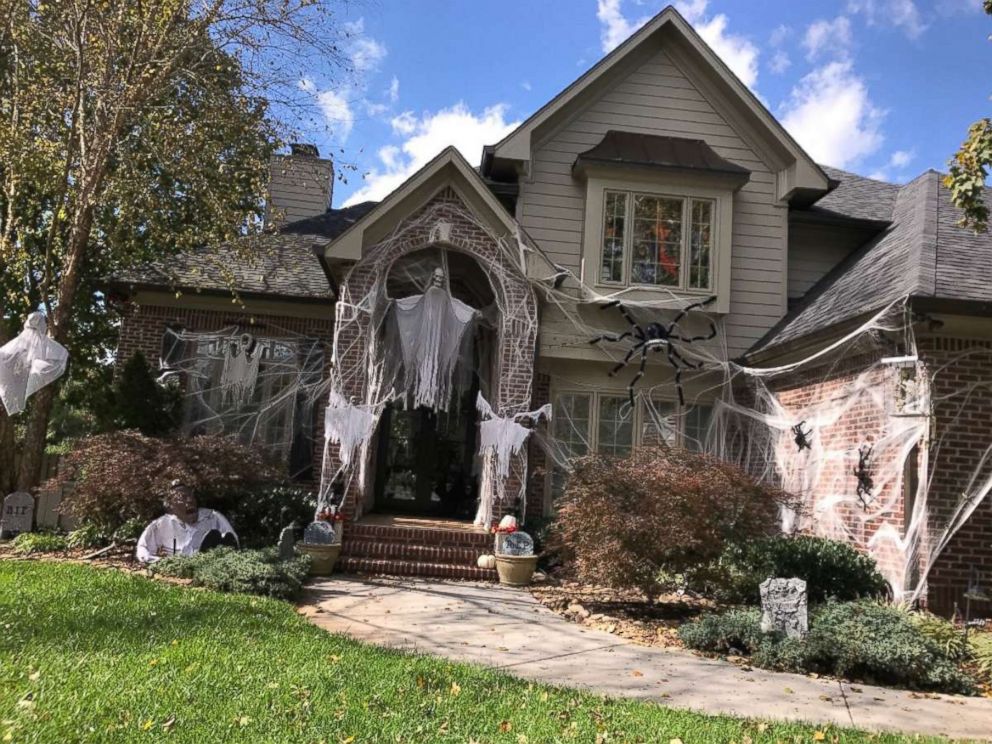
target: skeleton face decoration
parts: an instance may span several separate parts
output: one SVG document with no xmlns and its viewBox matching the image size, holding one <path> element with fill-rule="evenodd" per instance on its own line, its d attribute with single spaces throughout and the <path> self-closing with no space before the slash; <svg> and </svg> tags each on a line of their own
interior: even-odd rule
<svg viewBox="0 0 992 744">
<path fill-rule="evenodd" d="M 431 285 L 432 287 L 441 288 L 441 289 L 445 288 L 445 274 L 442 268 L 438 267 L 434 271 L 432 276 Z"/>
</svg>

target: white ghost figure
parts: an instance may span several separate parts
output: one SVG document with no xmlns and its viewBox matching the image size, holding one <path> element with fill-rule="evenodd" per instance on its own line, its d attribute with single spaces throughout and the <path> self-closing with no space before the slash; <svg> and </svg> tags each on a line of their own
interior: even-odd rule
<svg viewBox="0 0 992 744">
<path fill-rule="evenodd" d="M 364 452 L 375 430 L 377 417 L 371 405 L 355 405 L 336 392 L 332 390 L 329 404 L 325 411 L 325 437 L 330 442 L 339 444 L 339 457 L 343 467 L 348 467 L 357 452 Z"/>
<path fill-rule="evenodd" d="M 32 312 L 28 316 L 23 329 L 19 335 L 0 348 L 0 400 L 8 414 L 12 416 L 24 410 L 27 398 L 42 388 L 59 378 L 65 371 L 68 360 L 68 352 L 63 346 L 47 336 L 47 324 L 44 314 L 40 312 Z"/>
<path fill-rule="evenodd" d="M 404 387 L 413 399 L 413 407 L 426 406 L 434 410 L 446 410 L 452 393 L 452 378 L 466 333 L 477 313 L 473 308 L 451 296 L 444 286 L 445 278 L 443 270 L 437 268 L 434 272 L 431 285 L 425 293 L 395 300 L 395 319 L 399 334 L 405 374 Z"/>
</svg>

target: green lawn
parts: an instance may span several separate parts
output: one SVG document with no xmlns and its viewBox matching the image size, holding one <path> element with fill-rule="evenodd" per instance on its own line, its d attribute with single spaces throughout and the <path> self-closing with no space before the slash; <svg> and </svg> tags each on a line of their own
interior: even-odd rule
<svg viewBox="0 0 992 744">
<path fill-rule="evenodd" d="M 530 684 L 484 669 L 383 650 L 327 634 L 308 624 L 288 603 L 171 586 L 118 572 L 50 562 L 0 561 L 0 741 L 68 742 L 165 741 L 358 742 L 597 742 L 665 742 L 678 737 L 685 742 L 814 741 L 817 729 L 796 725 L 771 725 L 677 711 L 650 704 L 609 700 L 573 691 Z M 874 737 L 825 727 L 826 741 L 900 741 L 899 737 Z"/>
</svg>

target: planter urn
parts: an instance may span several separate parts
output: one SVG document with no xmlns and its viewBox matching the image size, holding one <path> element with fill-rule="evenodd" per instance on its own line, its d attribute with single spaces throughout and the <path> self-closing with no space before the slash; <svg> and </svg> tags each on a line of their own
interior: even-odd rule
<svg viewBox="0 0 992 744">
<path fill-rule="evenodd" d="M 495 560 L 496 567 L 501 585 L 521 587 L 530 585 L 538 560 L 538 555 L 515 556 L 497 554 Z"/>
<path fill-rule="evenodd" d="M 301 542 L 296 545 L 298 552 L 311 556 L 311 563 L 309 573 L 313 576 L 327 576 L 331 574 L 341 551 L 341 543 L 325 544 L 318 544 Z"/>
</svg>

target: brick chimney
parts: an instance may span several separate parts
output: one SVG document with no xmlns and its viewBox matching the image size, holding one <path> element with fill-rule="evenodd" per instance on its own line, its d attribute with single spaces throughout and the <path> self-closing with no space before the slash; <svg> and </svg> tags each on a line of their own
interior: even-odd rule
<svg viewBox="0 0 992 744">
<path fill-rule="evenodd" d="M 310 144 L 291 144 L 289 155 L 274 155 L 270 161 L 269 192 L 266 207 L 266 224 L 275 226 L 323 214 L 330 206 L 333 190 L 333 160 L 320 158 L 317 146 Z"/>
</svg>

